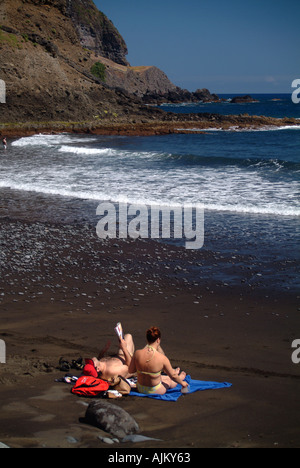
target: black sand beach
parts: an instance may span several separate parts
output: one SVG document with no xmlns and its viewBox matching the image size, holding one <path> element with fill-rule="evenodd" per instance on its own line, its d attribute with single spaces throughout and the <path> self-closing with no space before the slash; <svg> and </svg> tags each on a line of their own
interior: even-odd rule
<svg viewBox="0 0 300 468">
<path fill-rule="evenodd" d="M 204 249 L 193 251 L 151 240 L 100 240 L 95 234 L 95 226 L 78 224 L 65 224 L 1 217 L 1 338 L 6 343 L 6 364 L 0 364 L 1 400 L 0 423 L 0 441 L 10 447 L 65 447 L 69 448 L 92 447 L 122 449 L 147 447 L 158 448 L 245 447 L 300 447 L 299 412 L 300 366 L 291 361 L 291 345 L 299 330 L 299 306 L 295 290 L 274 288 L 271 284 L 249 284 L 242 269 L 240 284 L 228 284 L 215 279 L 214 272 L 220 272 L 224 264 L 229 268 L 237 268 L 235 260 Z M 60 356 L 68 360 L 95 356 L 109 339 L 112 343 L 108 355 L 117 350 L 117 339 L 113 329 L 119 320 L 126 331 L 132 333 L 137 348 L 145 345 L 145 329 L 152 325 L 158 325 L 162 331 L 163 348 L 174 366 L 179 366 L 195 379 L 233 383 L 230 388 L 205 391 L 183 396 L 175 403 L 128 396 L 113 401 L 132 415 L 140 425 L 140 434 L 160 440 L 135 443 L 106 444 L 100 438 L 110 435 L 85 423 L 84 416 L 89 400 L 72 395 L 68 384 L 55 381 L 66 374 L 57 368 Z M 211 276 L 196 280 L 189 274 L 196 264 L 213 266 Z"/>
</svg>

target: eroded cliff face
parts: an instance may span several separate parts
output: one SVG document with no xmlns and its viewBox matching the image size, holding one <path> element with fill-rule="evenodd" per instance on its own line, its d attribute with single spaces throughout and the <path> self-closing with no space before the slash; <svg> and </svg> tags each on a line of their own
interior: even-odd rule
<svg viewBox="0 0 300 468">
<path fill-rule="evenodd" d="M 133 118 L 137 115 L 145 116 L 149 114 L 140 101 L 119 90 L 112 89 L 106 84 L 102 83 L 91 74 L 91 66 L 100 59 L 98 49 L 83 47 L 82 40 L 76 26 L 74 8 L 84 4 L 81 0 L 11 0 L 0 0 L 0 46 L 1 62 L 0 77 L 6 84 L 6 104 L 0 104 L 0 122 L 31 121 L 81 121 L 92 120 L 101 121 L 105 119 L 116 120 Z M 122 39 L 119 47 L 113 47 L 120 55 L 124 49 Z M 120 67 L 127 70 L 127 66 L 118 64 L 110 60 L 114 68 Z M 100 40 L 95 40 L 95 48 L 100 46 Z M 88 24 L 85 17 L 86 24 L 83 20 L 78 25 Z M 85 5 L 93 7 L 92 1 Z M 91 25 L 90 31 L 95 31 Z M 111 38 L 110 44 L 115 43 Z"/>
<path fill-rule="evenodd" d="M 121 65 L 129 65 L 126 59 L 126 56 L 128 52 L 126 43 L 113 24 L 103 13 L 99 11 L 91 0 L 66 0 L 67 5 L 66 12 L 71 18 L 79 37 L 81 45 L 94 52 L 94 53 L 109 59 Z"/>
<path fill-rule="evenodd" d="M 113 24 L 95 5 L 92 0 L 24 0 L 24 8 L 26 11 L 26 4 L 31 4 L 40 7 L 47 7 L 55 8 L 60 11 L 63 16 L 71 19 L 80 42 L 82 46 L 101 56 L 105 57 L 117 63 L 124 65 L 129 65 L 126 58 L 128 52 L 126 44 L 123 38 Z"/>
<path fill-rule="evenodd" d="M 117 122 L 132 122 L 162 118 L 162 111 L 143 105 L 168 101 L 177 102 L 201 98 L 177 87 L 168 79 L 164 72 L 153 66 L 143 66 L 131 67 L 126 60 L 127 48 L 125 42 L 111 22 L 99 11 L 91 0 L 0 0 L 0 79 L 6 83 L 6 104 L 0 104 L 0 122 L 71 122 L 94 121 L 99 124 L 104 121 Z M 92 66 L 99 61 L 105 65 L 106 81 L 102 81 L 91 73 Z"/>
</svg>

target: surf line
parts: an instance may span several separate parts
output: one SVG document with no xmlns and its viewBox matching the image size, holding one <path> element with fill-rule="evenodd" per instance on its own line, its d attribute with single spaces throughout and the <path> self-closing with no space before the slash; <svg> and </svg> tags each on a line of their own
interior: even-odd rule
<svg viewBox="0 0 300 468">
<path fill-rule="evenodd" d="M 96 209 L 96 215 L 101 217 L 97 224 L 96 229 L 97 236 L 101 239 L 110 238 L 130 238 L 135 239 L 139 238 L 166 239 L 186 239 L 185 244 L 186 249 L 200 249 L 204 243 L 204 209 L 200 204 L 195 207 L 186 205 L 174 207 L 155 205 L 119 203 L 115 204 L 110 202 L 101 202 Z"/>
</svg>

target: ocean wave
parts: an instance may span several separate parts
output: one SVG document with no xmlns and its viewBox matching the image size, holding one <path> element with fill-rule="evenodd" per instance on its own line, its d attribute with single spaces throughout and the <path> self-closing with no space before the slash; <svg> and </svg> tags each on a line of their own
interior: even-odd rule
<svg viewBox="0 0 300 468">
<path fill-rule="evenodd" d="M 278 171 L 283 170 L 300 171 L 300 162 L 288 161 L 277 158 L 270 158 L 266 159 L 260 158 L 248 158 L 229 156 L 201 156 L 193 154 L 165 154 L 163 157 L 170 160 L 177 161 L 182 165 L 191 166 L 199 166 L 216 168 L 217 167 L 225 167 L 231 166 L 237 169 L 268 169 Z"/>
<path fill-rule="evenodd" d="M 177 128 L 176 131 L 180 131 L 201 132 L 266 132 L 271 131 L 294 130 L 300 130 L 300 125 L 287 125 L 285 126 L 264 126 L 259 128 L 255 127 L 248 127 L 242 128 L 238 126 L 233 126 L 226 128 L 219 128 L 215 127 L 209 128 Z"/>
<path fill-rule="evenodd" d="M 259 197 L 257 198 L 258 204 L 236 203 L 230 200 L 214 202 L 215 201 L 205 202 L 192 202 L 187 200 L 175 200 L 165 199 L 163 195 L 159 198 L 153 198 L 146 193 L 140 194 L 125 195 L 121 193 L 112 194 L 101 190 L 80 190 L 79 188 L 73 189 L 61 187 L 53 187 L 31 183 L 19 183 L 12 181 L 0 181 L 0 188 L 26 192 L 28 193 L 33 192 L 47 195 L 100 202 L 108 201 L 115 204 L 124 203 L 139 205 L 174 208 L 179 207 L 185 207 L 200 208 L 208 211 L 229 212 L 233 213 L 265 215 L 299 217 L 300 215 L 300 208 L 296 206 L 285 205 L 285 206 L 275 203 L 271 203 L 267 206 L 262 206 L 259 202 Z"/>
<path fill-rule="evenodd" d="M 99 192 L 95 193 L 82 191 L 78 190 L 79 189 L 72 190 L 68 188 L 64 188 L 44 186 L 38 184 L 22 183 L 14 183 L 13 181 L 9 181 L 5 182 L 1 181 L 0 184 L 0 188 L 4 188 L 18 191 L 39 193 L 42 194 L 57 196 L 62 197 L 81 199 L 90 200 L 99 200 L 106 199 L 106 194 Z"/>
<path fill-rule="evenodd" d="M 36 146 L 55 146 L 65 144 L 78 142 L 82 142 L 82 138 L 75 137 L 72 135 L 66 133 L 62 133 L 57 135 L 39 134 L 34 135 L 27 137 L 23 137 L 12 142 L 11 146 L 17 147 Z M 95 141 L 95 138 L 89 138 L 88 142 Z"/>
<path fill-rule="evenodd" d="M 112 149 L 113 148 L 93 148 L 81 147 L 69 146 L 63 145 L 58 151 L 60 152 L 87 155 L 104 155 L 102 154 L 108 155 L 112 155 L 117 153 L 117 151 Z"/>
<path fill-rule="evenodd" d="M 132 151 L 120 149 L 116 149 L 107 147 L 103 148 L 90 148 L 82 146 L 78 147 L 77 146 L 63 145 L 58 150 L 59 153 L 72 153 L 78 155 L 94 155 L 113 156 L 117 156 L 119 160 L 132 158 L 133 160 L 137 158 L 142 159 L 152 159 L 157 157 L 161 157 L 167 154 L 154 151 Z"/>
<path fill-rule="evenodd" d="M 96 143 L 90 144 L 93 138 L 67 134 L 55 135 L 37 135 L 16 140 L 13 144 L 16 148 L 11 151 L 12 158 L 4 158 L 0 170 L 0 188 L 9 188 L 27 193 L 34 192 L 51 196 L 94 201 L 111 201 L 117 203 L 137 203 L 160 206 L 203 206 L 208 211 L 216 211 L 281 216 L 300 216 L 298 197 L 300 163 L 296 161 L 295 152 L 298 136 L 294 133 L 278 134 L 268 136 L 224 135 L 216 136 L 212 139 L 206 136 L 202 145 L 202 138 L 178 135 L 172 137 L 139 139 L 126 141 L 115 138 L 96 137 Z M 292 140 L 284 151 L 286 142 Z"/>
<path fill-rule="evenodd" d="M 270 215 L 285 216 L 300 217 L 300 208 L 296 208 L 287 207 L 281 208 L 277 206 L 267 207 L 249 206 L 245 205 L 245 206 L 237 204 L 238 205 L 207 204 L 203 206 L 205 209 L 213 211 L 220 211 L 238 213 L 249 214 Z"/>
</svg>

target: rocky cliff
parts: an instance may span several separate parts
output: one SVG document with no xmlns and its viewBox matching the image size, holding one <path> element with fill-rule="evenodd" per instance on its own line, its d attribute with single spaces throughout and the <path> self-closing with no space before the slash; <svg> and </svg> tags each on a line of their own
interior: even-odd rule
<svg viewBox="0 0 300 468">
<path fill-rule="evenodd" d="M 26 4 L 47 9 L 47 7 L 56 8 L 66 18 L 70 18 L 73 24 L 81 45 L 99 55 L 110 59 L 116 62 L 124 65 L 128 65 L 126 58 L 128 52 L 127 47 L 125 42 L 111 21 L 101 12 L 96 7 L 92 0 L 21 0 L 24 5 L 22 9 L 25 16 L 28 16 Z M 36 9 L 37 16 L 40 12 Z M 13 2 L 9 0 L 10 6 Z M 51 26 L 55 29 L 55 24 Z"/>
<path fill-rule="evenodd" d="M 65 9 L 66 13 L 71 18 L 80 40 L 81 45 L 99 55 L 107 58 L 119 64 L 125 65 L 129 65 L 126 59 L 126 56 L 128 52 L 127 47 L 125 42 L 113 24 L 103 13 L 99 11 L 91 0 L 74 0 L 70 1 L 64 0 L 67 5 Z"/>
<path fill-rule="evenodd" d="M 281 120 L 240 116 L 234 121 L 231 117 L 208 114 L 171 114 L 145 104 L 154 103 L 208 100 L 218 100 L 218 96 L 211 94 L 207 89 L 200 89 L 193 93 L 176 87 L 161 70 L 149 66 L 131 67 L 126 60 L 127 46 L 113 25 L 103 14 L 99 12 L 91 0 L 0 0 L 0 78 L 6 84 L 6 103 L 0 102 L 0 133 L 10 135 L 20 133 L 55 130 L 60 131 L 90 131 L 104 133 L 143 134 L 152 134 L 187 131 L 194 128 L 202 129 L 214 126 L 225 128 L 237 125 L 241 127 L 290 124 L 298 124 L 297 120 L 282 122 Z M 93 66 L 100 61 L 105 67 L 105 82 L 92 73 Z"/>
<path fill-rule="evenodd" d="M 151 103 L 174 102 L 199 99 L 199 95 L 192 94 L 175 86 L 162 71 L 153 66 L 145 66 L 131 67 L 126 59 L 127 49 L 126 43 L 110 20 L 96 8 L 92 0 L 0 0 L 0 41 L 1 63 L 0 79 L 6 82 L 7 98 L 6 106 L 1 104 L 0 122 L 25 121 L 71 121 L 93 120 L 128 120 L 129 115 L 134 119 L 156 118 L 157 113 L 142 105 Z M 101 81 L 90 72 L 92 67 L 97 61 L 105 65 L 105 82 Z"/>
<path fill-rule="evenodd" d="M 139 117 L 146 118 L 153 114 L 137 99 L 122 90 L 122 79 L 116 84 L 120 89 L 111 89 L 108 83 L 103 83 L 91 73 L 91 68 L 99 59 L 111 63 L 110 74 L 119 67 L 126 70 L 126 74 L 132 75 L 125 58 L 127 50 L 125 43 L 110 21 L 98 11 L 91 0 L 0 0 L 0 42 L 1 64 L 0 79 L 6 82 L 6 104 L 0 104 L 0 122 L 35 121 L 36 122 L 62 121 L 119 120 Z"/>
</svg>

